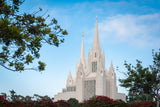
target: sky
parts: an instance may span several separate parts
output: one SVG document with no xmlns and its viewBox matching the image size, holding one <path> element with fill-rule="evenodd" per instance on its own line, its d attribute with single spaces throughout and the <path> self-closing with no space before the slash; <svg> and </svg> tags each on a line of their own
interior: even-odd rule
<svg viewBox="0 0 160 107">
<path fill-rule="evenodd" d="M 95 24 L 97 16 L 99 34 L 99 38 L 102 51 L 104 51 L 105 55 L 106 68 L 109 69 L 110 64 L 112 60 L 117 77 L 118 92 L 127 93 L 127 89 L 119 86 L 118 79 L 126 77 L 121 73 L 126 71 L 124 64 L 124 60 L 132 64 L 136 64 L 136 59 L 142 60 L 142 65 L 146 67 L 152 64 L 152 48 L 157 52 L 160 47 L 160 0 L 94 0 L 31 0 L 26 0 L 21 6 L 21 12 L 33 13 L 34 12 L 41 8 L 43 9 L 42 14 L 46 13 L 46 15 L 48 14 L 52 17 L 56 18 L 61 27 L 67 30 L 68 34 L 65 38 L 65 42 L 58 47 L 48 45 L 44 44 L 40 51 L 40 60 L 44 61 L 47 65 L 45 71 L 41 72 L 42 73 L 35 71 L 13 72 L 0 67 L 0 92 L 10 93 L 8 92 L 13 89 L 16 93 L 24 96 L 28 95 L 32 96 L 33 94 L 46 95 L 52 97 L 63 90 L 61 89 L 66 87 L 66 81 L 70 70 L 73 77 L 75 77 L 76 71 L 75 72 L 76 65 L 79 61 L 81 47 L 82 37 L 82 32 L 84 32 L 84 40 L 85 56 L 88 61 L 88 52 L 92 52 L 91 48 L 93 44 Z M 116 69 L 118 66 L 119 70 Z"/>
</svg>

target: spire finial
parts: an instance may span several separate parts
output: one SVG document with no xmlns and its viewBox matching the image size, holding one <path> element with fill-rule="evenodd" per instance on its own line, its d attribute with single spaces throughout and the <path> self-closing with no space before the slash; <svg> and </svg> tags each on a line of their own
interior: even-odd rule
<svg viewBox="0 0 160 107">
<path fill-rule="evenodd" d="M 84 33 L 82 31 L 82 39 L 84 37 Z"/>
<path fill-rule="evenodd" d="M 97 17 L 96 15 L 96 19 L 97 21 Z"/>
</svg>

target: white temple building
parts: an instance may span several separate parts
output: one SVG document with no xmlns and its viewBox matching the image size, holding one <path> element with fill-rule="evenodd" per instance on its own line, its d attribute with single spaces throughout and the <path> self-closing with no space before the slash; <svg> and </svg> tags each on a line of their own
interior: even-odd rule
<svg viewBox="0 0 160 107">
<path fill-rule="evenodd" d="M 101 47 L 99 43 L 98 27 L 97 22 L 97 17 L 96 20 L 95 31 L 94 38 L 94 42 L 92 46 L 92 52 L 89 52 L 88 55 L 88 64 L 85 57 L 84 45 L 83 34 L 82 32 L 82 41 L 81 52 L 79 60 L 79 62 L 76 66 L 76 75 L 74 79 L 69 71 L 68 80 L 67 78 L 66 88 L 62 89 L 62 92 L 55 95 L 54 99 L 55 101 L 60 100 L 67 100 L 71 98 L 75 98 L 81 102 L 90 98 L 96 95 L 108 96 L 109 97 L 113 99 L 120 99 L 124 101 L 125 101 L 125 94 L 121 93 L 118 93 L 116 82 L 116 74 L 115 74 L 112 62 L 111 62 L 109 70 L 105 68 L 105 56 L 104 51 L 102 54 L 101 51 Z"/>
</svg>

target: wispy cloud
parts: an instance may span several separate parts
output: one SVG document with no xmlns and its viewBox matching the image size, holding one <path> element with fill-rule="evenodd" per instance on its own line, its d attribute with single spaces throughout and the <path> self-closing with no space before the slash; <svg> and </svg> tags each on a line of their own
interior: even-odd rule
<svg viewBox="0 0 160 107">
<path fill-rule="evenodd" d="M 98 16 L 99 28 L 99 32 L 101 41 L 103 42 L 103 41 L 111 43 L 126 43 L 132 46 L 145 47 L 159 47 L 160 45 L 160 13 L 155 13 L 155 11 L 151 14 L 152 9 L 142 6 L 139 7 L 136 3 L 120 1 L 121 2 L 102 2 L 97 1 L 95 2 L 89 3 L 91 2 L 76 3 L 73 5 L 68 4 L 62 7 L 47 6 L 45 5 L 33 7 L 36 8 L 41 7 L 45 10 L 49 10 L 47 12 L 51 17 L 55 17 L 58 21 L 60 25 L 61 25 L 69 31 L 72 32 L 78 29 L 79 29 L 80 32 L 84 31 L 85 35 L 94 35 L 94 28 L 90 29 L 91 25 L 95 27 L 93 23 L 94 19 L 96 15 Z M 92 43 L 93 42 L 92 37 L 88 37 L 88 41 Z M 146 12 L 142 12 L 142 10 L 146 10 L 146 8 L 149 9 L 147 15 Z M 117 8 L 112 8 L 115 7 Z M 31 9 L 34 10 L 36 9 Z"/>
<path fill-rule="evenodd" d="M 119 15 L 111 17 L 109 17 L 99 23 L 99 28 L 101 39 L 105 40 L 108 42 L 120 43 L 124 42 L 130 44 L 128 45 L 132 45 L 140 47 L 149 47 L 147 46 L 154 47 L 159 47 L 160 45 L 160 14 L 158 13 L 154 14 L 140 15 L 134 15 L 130 14 L 126 15 Z"/>
</svg>

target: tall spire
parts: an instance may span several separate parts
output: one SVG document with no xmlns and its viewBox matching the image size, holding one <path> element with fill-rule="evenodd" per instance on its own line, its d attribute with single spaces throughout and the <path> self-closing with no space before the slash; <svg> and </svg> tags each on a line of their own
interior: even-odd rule
<svg viewBox="0 0 160 107">
<path fill-rule="evenodd" d="M 110 71 L 113 71 L 114 70 L 112 60 L 110 66 Z"/>
<path fill-rule="evenodd" d="M 71 71 L 70 70 L 68 77 L 68 79 L 72 79 Z"/>
<path fill-rule="evenodd" d="M 82 31 L 82 43 L 81 50 L 80 61 L 82 64 L 86 64 L 85 53 L 84 46 L 84 42 L 83 37 L 84 35 Z"/>
<path fill-rule="evenodd" d="M 68 77 L 67 82 L 67 86 L 68 86 L 72 85 L 73 79 L 70 71 Z"/>
<path fill-rule="evenodd" d="M 94 41 L 92 48 L 92 49 L 97 50 L 98 49 L 99 51 L 100 47 L 99 40 L 98 30 L 97 17 L 96 15 L 96 23 L 95 28 Z"/>
</svg>

